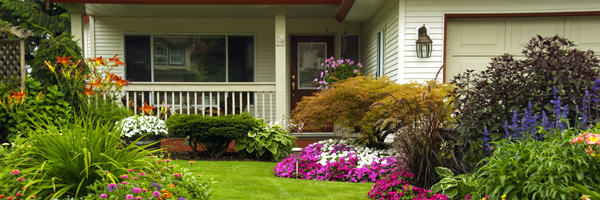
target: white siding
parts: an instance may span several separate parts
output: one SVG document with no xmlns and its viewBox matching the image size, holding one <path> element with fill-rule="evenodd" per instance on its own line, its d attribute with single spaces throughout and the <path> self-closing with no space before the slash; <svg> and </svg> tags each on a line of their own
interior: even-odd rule
<svg viewBox="0 0 600 200">
<path fill-rule="evenodd" d="M 393 81 L 398 81 L 398 41 L 399 11 L 398 0 L 387 0 L 384 4 L 373 18 L 364 24 L 362 32 L 362 63 L 364 67 L 363 73 L 368 73 L 375 74 L 377 67 L 377 33 L 381 31 L 383 33 L 384 45 L 383 49 L 384 51 L 384 75 L 390 77 Z"/>
<path fill-rule="evenodd" d="M 600 1 L 594 0 L 573 0 L 569 1 L 559 0 L 547 0 L 543 1 L 523 0 L 505 0 L 501 1 L 489 0 L 406 0 L 405 30 L 403 30 L 405 34 L 405 75 L 405 79 L 421 81 L 433 79 L 437 71 L 443 63 L 443 42 L 444 33 L 443 26 L 445 14 L 478 14 L 501 13 L 540 13 L 573 12 L 598 11 L 600 7 Z M 428 32 L 433 42 L 433 53 L 431 58 L 417 58 L 415 50 L 416 32 L 417 28 L 423 25 L 424 22 L 429 29 Z M 438 80 L 443 78 L 440 73 Z"/>
</svg>

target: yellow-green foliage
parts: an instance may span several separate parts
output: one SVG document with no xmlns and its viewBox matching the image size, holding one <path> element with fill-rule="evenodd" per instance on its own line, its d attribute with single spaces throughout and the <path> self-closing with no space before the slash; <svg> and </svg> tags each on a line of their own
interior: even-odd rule
<svg viewBox="0 0 600 200">
<path fill-rule="evenodd" d="M 432 106 L 439 107 L 447 104 L 452 99 L 447 99 L 448 91 L 452 91 L 453 85 L 445 83 L 437 83 L 432 81 L 428 81 L 427 84 L 423 84 L 412 82 L 399 85 L 400 89 L 386 95 L 386 98 L 377 101 L 370 112 L 368 118 L 379 119 L 390 119 L 392 118 L 398 121 L 390 121 L 395 123 L 389 124 L 390 120 L 387 120 L 383 127 L 393 127 L 399 125 L 404 125 L 413 123 L 416 120 L 414 116 L 415 112 L 419 113 L 422 116 L 432 114 L 433 110 L 428 108 Z M 444 116 L 451 113 L 440 113 Z M 450 112 L 451 110 L 446 111 Z"/>
<path fill-rule="evenodd" d="M 382 141 L 389 132 L 386 134 L 382 135 L 377 122 L 381 119 L 395 118 L 401 121 L 406 120 L 407 113 L 415 110 L 403 110 L 397 105 L 392 105 L 398 100 L 409 97 L 421 97 L 423 93 L 428 91 L 428 86 L 415 83 L 397 84 L 387 78 L 373 78 L 369 76 L 357 76 L 334 84 L 334 89 L 328 89 L 318 92 L 314 96 L 304 97 L 295 110 L 292 111 L 292 117 L 294 121 L 304 123 L 304 129 L 318 129 L 333 124 L 351 128 L 359 126 L 361 130 L 362 136 L 368 142 Z M 442 99 L 445 95 L 446 91 L 450 86 L 446 84 L 436 84 L 432 88 L 433 101 L 443 103 Z M 376 106 L 370 109 L 376 103 L 383 106 Z"/>
</svg>

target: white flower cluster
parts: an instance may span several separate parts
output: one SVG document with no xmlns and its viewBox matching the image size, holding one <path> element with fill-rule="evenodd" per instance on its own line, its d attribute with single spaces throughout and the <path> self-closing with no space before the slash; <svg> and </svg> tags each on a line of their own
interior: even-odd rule
<svg viewBox="0 0 600 200">
<path fill-rule="evenodd" d="M 116 123 L 121 126 L 122 130 L 122 134 L 124 137 L 131 138 L 138 137 L 146 134 L 155 135 L 166 135 L 168 134 L 166 126 L 164 121 L 160 119 L 155 116 L 135 115 L 136 116 L 131 116 L 124 119 Z"/>
<path fill-rule="evenodd" d="M 360 141 L 352 139 L 345 140 L 345 139 L 336 140 L 332 139 L 317 142 L 323 145 L 321 151 L 319 163 L 324 166 L 328 163 L 336 161 L 343 157 L 347 160 L 350 153 L 355 153 L 358 159 L 357 163 L 359 168 L 369 165 L 374 162 L 379 162 L 383 158 L 395 156 L 395 153 L 393 149 L 379 150 L 380 149 L 370 148 L 362 145 Z M 335 148 L 335 146 L 339 146 L 341 144 L 346 145 L 346 149 L 352 146 L 354 150 L 350 150 L 342 151 L 336 150 L 335 153 L 331 153 Z M 384 159 L 382 164 L 387 164 Z"/>
</svg>

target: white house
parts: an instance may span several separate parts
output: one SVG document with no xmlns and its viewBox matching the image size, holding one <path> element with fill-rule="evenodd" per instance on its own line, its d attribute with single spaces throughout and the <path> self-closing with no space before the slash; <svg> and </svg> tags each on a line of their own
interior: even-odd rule
<svg viewBox="0 0 600 200">
<path fill-rule="evenodd" d="M 331 56 L 358 60 L 364 64 L 363 73 L 388 76 L 399 82 L 432 80 L 443 65 L 438 79 L 446 81 L 463 70 L 483 68 L 494 57 L 505 53 L 520 54 L 524 45 L 535 35 L 552 36 L 557 34 L 573 40 L 580 48 L 600 51 L 600 0 L 341 0 L 50 0 L 51 3 L 70 3 L 69 10 L 72 17 L 72 32 L 80 41 L 87 57 L 100 56 L 110 57 L 119 54 L 128 66 L 117 73 L 134 82 L 127 90 L 144 92 L 126 97 L 149 102 L 173 104 L 176 112 L 195 112 L 220 113 L 243 109 L 268 120 L 277 120 L 288 115 L 294 104 L 302 96 L 310 94 L 316 87 L 311 83 L 323 60 Z M 431 58 L 418 58 L 416 51 L 417 29 L 424 25 L 433 43 Z"/>
</svg>

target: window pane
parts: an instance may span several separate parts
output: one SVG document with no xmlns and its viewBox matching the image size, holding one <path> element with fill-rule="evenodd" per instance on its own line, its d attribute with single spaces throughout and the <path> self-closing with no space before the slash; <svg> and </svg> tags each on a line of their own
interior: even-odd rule
<svg viewBox="0 0 600 200">
<path fill-rule="evenodd" d="M 125 63 L 127 64 L 126 71 L 126 78 L 131 81 L 142 81 L 147 82 L 151 81 L 150 39 L 150 36 L 125 36 Z"/>
<path fill-rule="evenodd" d="M 156 35 L 154 38 L 154 47 L 155 51 L 154 58 L 154 80 L 157 82 L 225 82 L 226 67 L 225 46 L 225 36 L 203 36 L 181 35 Z M 157 50 L 161 50 L 167 51 L 163 54 L 157 54 Z"/>
<path fill-rule="evenodd" d="M 313 79 L 321 77 L 319 74 L 325 70 L 325 66 L 320 65 L 326 60 L 327 44 L 328 43 L 321 42 L 317 43 L 298 43 L 298 79 L 299 89 L 317 89 L 318 85 Z"/>
<path fill-rule="evenodd" d="M 344 59 L 348 59 L 352 60 L 356 62 L 359 62 L 359 36 L 357 35 L 345 35 L 347 36 L 342 36 L 341 43 L 341 57 Z"/>
<path fill-rule="evenodd" d="M 229 82 L 254 82 L 254 36 L 228 36 L 228 59 L 229 71 L 228 69 Z"/>
</svg>

